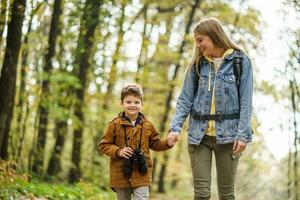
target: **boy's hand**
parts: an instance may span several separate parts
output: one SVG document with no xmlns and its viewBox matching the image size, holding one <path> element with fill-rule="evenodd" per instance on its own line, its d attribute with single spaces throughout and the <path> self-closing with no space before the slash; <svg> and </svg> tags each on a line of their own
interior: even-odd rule
<svg viewBox="0 0 300 200">
<path fill-rule="evenodd" d="M 121 149 L 118 154 L 119 154 L 119 157 L 126 158 L 128 159 L 132 156 L 133 152 L 132 148 L 128 147 L 125 147 Z"/>
<path fill-rule="evenodd" d="M 169 132 L 168 137 L 168 138 L 171 137 L 176 143 L 179 139 L 179 137 L 180 137 L 178 132 Z"/>
<path fill-rule="evenodd" d="M 167 144 L 169 147 L 173 147 L 176 143 L 176 141 L 177 140 L 173 139 L 174 138 L 168 135 L 167 140 Z"/>
</svg>

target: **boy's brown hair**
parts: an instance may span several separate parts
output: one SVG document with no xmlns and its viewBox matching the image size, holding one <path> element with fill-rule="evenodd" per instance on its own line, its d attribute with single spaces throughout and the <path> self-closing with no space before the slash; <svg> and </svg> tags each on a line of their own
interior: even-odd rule
<svg viewBox="0 0 300 200">
<path fill-rule="evenodd" d="M 143 101 L 143 91 L 140 85 L 136 84 L 131 84 L 129 85 L 128 85 L 122 88 L 121 93 L 121 99 L 122 103 L 125 97 L 130 95 L 140 98 L 141 101 Z"/>
</svg>

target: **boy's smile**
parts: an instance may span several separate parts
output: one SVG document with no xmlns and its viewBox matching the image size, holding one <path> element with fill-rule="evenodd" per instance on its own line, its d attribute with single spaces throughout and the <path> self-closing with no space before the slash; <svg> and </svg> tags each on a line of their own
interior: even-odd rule
<svg viewBox="0 0 300 200">
<path fill-rule="evenodd" d="M 121 105 L 126 115 L 127 116 L 129 117 L 131 121 L 135 121 L 143 105 L 143 104 L 142 100 L 138 97 L 131 95 L 129 95 L 125 97 L 121 103 Z"/>
</svg>

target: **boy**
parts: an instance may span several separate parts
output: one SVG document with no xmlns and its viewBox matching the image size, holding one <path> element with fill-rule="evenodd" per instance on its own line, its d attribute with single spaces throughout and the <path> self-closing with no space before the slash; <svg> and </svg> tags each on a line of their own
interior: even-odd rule
<svg viewBox="0 0 300 200">
<path fill-rule="evenodd" d="M 151 184 L 151 179 L 153 164 L 149 149 L 157 151 L 162 151 L 170 149 L 176 142 L 170 137 L 161 141 L 158 132 L 154 126 L 140 111 L 143 105 L 143 93 L 141 87 L 135 84 L 131 84 L 123 88 L 121 92 L 121 104 L 123 111 L 107 125 L 105 132 L 98 146 L 99 151 L 109 156 L 110 158 L 110 186 L 117 194 L 118 200 L 131 200 L 131 194 L 133 194 L 135 200 L 149 200 L 149 187 Z"/>
</svg>

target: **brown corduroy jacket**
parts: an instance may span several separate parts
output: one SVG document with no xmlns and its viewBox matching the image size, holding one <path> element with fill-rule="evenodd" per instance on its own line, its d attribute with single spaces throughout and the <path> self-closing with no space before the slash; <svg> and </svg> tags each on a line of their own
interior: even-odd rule
<svg viewBox="0 0 300 200">
<path fill-rule="evenodd" d="M 103 153 L 110 157 L 110 187 L 115 188 L 123 188 L 145 186 L 150 186 L 153 166 L 153 162 L 150 153 L 150 149 L 157 151 L 163 151 L 171 148 L 167 145 L 166 139 L 161 140 L 157 130 L 151 122 L 141 113 L 139 113 L 138 122 L 135 126 L 125 117 L 124 113 L 120 113 L 118 116 L 108 123 L 102 138 L 98 145 L 98 150 Z M 133 164 L 133 172 L 130 178 L 124 178 L 122 168 L 124 159 L 117 156 L 119 151 L 126 146 L 125 134 L 127 137 L 127 145 L 133 149 L 133 150 L 138 148 L 139 144 L 141 144 L 141 150 L 145 156 L 147 161 L 148 168 L 148 172 L 144 175 L 139 172 L 137 166 Z M 141 137 L 141 143 L 139 142 Z"/>
</svg>

